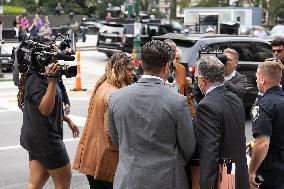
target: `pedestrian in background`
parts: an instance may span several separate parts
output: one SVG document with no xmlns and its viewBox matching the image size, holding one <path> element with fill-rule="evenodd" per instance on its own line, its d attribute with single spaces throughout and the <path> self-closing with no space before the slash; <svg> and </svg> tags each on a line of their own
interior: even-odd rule
<svg viewBox="0 0 284 189">
<path fill-rule="evenodd" d="M 41 27 L 39 31 L 40 34 L 48 38 L 51 38 L 52 32 L 52 30 L 50 26 L 49 27 L 49 22 L 45 22 L 44 24 L 45 25 Z"/>
<path fill-rule="evenodd" d="M 257 86 L 260 92 L 264 94 L 254 105 L 251 110 L 252 120 L 252 130 L 255 141 L 252 158 L 249 167 L 249 179 L 251 188 L 254 189 L 258 188 L 263 189 L 280 189 L 284 188 L 284 137 L 283 139 L 284 131 L 283 123 L 284 121 L 283 117 L 284 111 L 284 93 L 280 86 L 279 87 L 282 75 L 282 70 L 280 64 L 274 61 L 266 61 L 258 65 L 256 76 Z M 257 175 L 261 175 L 265 181 L 262 184 L 256 183 L 255 179 Z"/>
<path fill-rule="evenodd" d="M 28 32 L 29 24 L 29 22 L 26 16 L 27 15 L 23 15 L 23 18 L 21 20 L 21 24 L 22 28 L 26 31 L 24 32 Z"/>
<path fill-rule="evenodd" d="M 108 22 L 110 22 L 112 18 L 112 16 L 110 12 L 108 12 L 106 18 L 105 16 L 105 21 Z"/>
<path fill-rule="evenodd" d="M 227 57 L 227 61 L 225 65 L 224 64 L 225 83 L 226 88 L 230 91 L 235 94 L 240 98 L 245 94 L 247 85 L 247 79 L 245 75 L 241 74 L 237 71 L 236 70 L 238 64 L 239 58 L 239 56 L 235 49 L 228 48 L 224 50 L 223 54 Z"/>
<path fill-rule="evenodd" d="M 275 61 L 279 62 L 282 68 L 282 74 L 283 76 L 284 68 L 283 66 L 284 62 L 284 37 L 277 37 L 271 42 L 273 58 L 269 58 L 265 60 L 267 61 L 271 61 L 275 60 Z M 281 82 L 283 92 L 284 90 L 284 77 L 282 77 Z M 264 94 L 259 91 L 256 100 L 256 101 Z"/>
<path fill-rule="evenodd" d="M 201 91 L 205 96 L 198 104 L 196 114 L 195 125 L 196 123 L 195 132 L 197 144 L 197 149 L 200 161 L 200 189 L 216 189 L 217 183 L 219 163 L 219 159 L 224 158 L 231 158 L 233 163 L 236 165 L 235 175 L 236 181 L 236 189 L 248 189 L 248 173 L 245 148 L 246 148 L 245 129 L 245 111 L 241 100 L 238 96 L 227 90 L 224 84 L 224 65 L 216 56 L 202 57 L 197 63 L 196 78 L 197 76 L 198 85 Z"/>
<path fill-rule="evenodd" d="M 284 37 L 279 37 L 275 38 L 271 43 L 273 56 L 279 63 L 280 61 L 280 64 L 282 68 L 282 74 L 283 76 L 284 68 Z M 282 77 L 281 82 L 282 88 L 284 92 L 284 77 Z"/>
<path fill-rule="evenodd" d="M 39 73 L 37 67 L 31 67 L 26 74 L 22 74 L 21 79 L 19 84 L 18 103 L 23 112 L 23 124 L 21 129 L 20 142 L 21 146 L 27 150 L 29 155 L 29 169 L 30 173 L 29 178 L 28 189 L 43 188 L 50 175 L 55 183 L 55 189 L 67 189 L 70 187 L 71 177 L 71 167 L 69 158 L 63 140 L 63 120 L 68 123 L 68 125 L 72 132 L 74 138 L 79 136 L 79 128 L 74 124 L 70 118 L 63 113 L 62 99 L 56 78 L 52 77 L 59 71 L 59 67 L 57 63 L 51 63 L 46 68 L 45 75 Z"/>
<path fill-rule="evenodd" d="M 281 61 L 282 64 L 284 64 L 284 37 L 278 37 L 274 39 L 271 43 L 273 56 L 280 61 Z"/>
<path fill-rule="evenodd" d="M 38 32 L 39 34 L 39 31 L 43 24 L 41 19 L 38 14 L 35 14 L 35 16 L 33 20 L 33 22 L 29 28 L 30 34 L 31 36 L 35 36 Z"/>
<path fill-rule="evenodd" d="M 16 39 L 19 35 L 19 28 L 21 23 L 20 22 L 20 16 L 18 15 L 16 15 L 14 22 L 13 20 L 13 25 L 15 33 L 15 34 Z"/>
<path fill-rule="evenodd" d="M 117 148 L 112 144 L 108 130 L 108 100 L 111 93 L 121 88 L 133 83 L 134 75 L 134 68 L 133 61 L 130 54 L 120 52 L 112 55 L 108 62 L 104 75 L 99 80 L 96 85 L 90 100 L 89 104 L 87 121 L 86 122 L 83 133 L 78 146 L 73 166 L 73 168 L 86 175 L 91 189 L 112 189 L 114 176 L 118 161 L 118 155 Z"/>
<path fill-rule="evenodd" d="M 49 20 L 49 16 L 45 16 L 45 23 L 48 23 L 51 28 L 51 24 Z"/>
<path fill-rule="evenodd" d="M 110 95 L 108 114 L 109 118 L 109 132 L 113 143 L 119 150 L 119 161 L 116 172 L 113 185 L 115 189 L 138 188 L 148 189 L 169 188 L 188 189 L 188 182 L 184 167 L 186 163 L 190 161 L 195 148 L 195 139 L 192 124 L 192 119 L 187 102 L 187 98 L 173 91 L 164 85 L 164 83 L 168 76 L 169 68 L 169 62 L 171 61 L 172 53 L 170 46 L 166 43 L 162 41 L 153 40 L 145 44 L 142 49 L 142 65 L 144 69 L 144 75 L 136 83 L 116 91 Z"/>
<path fill-rule="evenodd" d="M 61 6 L 61 2 L 58 2 L 57 5 L 54 10 L 54 14 L 57 15 L 63 15 L 64 13 L 64 9 L 62 5 Z"/>
</svg>

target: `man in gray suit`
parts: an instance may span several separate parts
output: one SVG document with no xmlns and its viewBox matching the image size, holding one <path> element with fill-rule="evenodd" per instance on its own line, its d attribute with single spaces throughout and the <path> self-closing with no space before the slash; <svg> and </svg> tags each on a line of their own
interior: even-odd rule
<svg viewBox="0 0 284 189">
<path fill-rule="evenodd" d="M 138 82 L 115 92 L 111 96 L 109 102 L 109 133 L 114 144 L 118 146 L 119 152 L 119 161 L 114 180 L 114 189 L 155 189 L 159 188 L 168 189 L 188 189 L 188 182 L 184 167 L 191 158 L 195 148 L 195 139 L 192 124 L 192 117 L 189 111 L 186 97 L 180 95 L 163 84 L 168 75 L 169 63 L 171 59 L 172 53 L 170 46 L 164 42 L 154 40 L 145 44 L 142 49 L 142 65 L 144 69 L 144 74 Z"/>
<path fill-rule="evenodd" d="M 227 89 L 235 94 L 239 97 L 242 98 L 243 95 L 245 94 L 247 85 L 247 78 L 246 76 L 241 74 L 237 71 L 236 70 L 238 64 L 239 58 L 239 56 L 235 49 L 228 48 L 224 50 L 224 56 L 225 54 L 227 58 L 227 62 L 224 67 L 225 81 L 225 85 Z"/>
</svg>

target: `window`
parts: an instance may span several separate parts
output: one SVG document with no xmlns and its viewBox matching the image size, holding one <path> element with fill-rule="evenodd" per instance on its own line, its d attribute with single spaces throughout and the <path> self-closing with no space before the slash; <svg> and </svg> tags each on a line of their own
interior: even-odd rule
<svg viewBox="0 0 284 189">
<path fill-rule="evenodd" d="M 121 26 L 116 26 L 118 27 L 114 26 L 110 26 L 104 25 L 100 30 L 101 33 L 108 33 L 117 34 L 121 34 L 123 33 L 123 29 L 125 29 Z"/>
<path fill-rule="evenodd" d="M 125 25 L 124 30 L 124 34 L 134 34 L 134 25 Z"/>
<path fill-rule="evenodd" d="M 252 46 L 250 42 L 231 42 L 231 46 L 230 48 L 234 49 L 238 52 L 239 56 L 239 61 L 255 61 L 255 55 L 254 57 L 255 52 L 253 52 L 253 50 Z"/>
<path fill-rule="evenodd" d="M 154 36 L 158 34 L 159 34 L 159 26 L 155 25 L 148 25 L 148 35 Z"/>
<path fill-rule="evenodd" d="M 256 61 L 261 62 L 265 61 L 268 57 L 269 58 L 273 57 L 271 49 L 272 49 L 270 45 L 265 43 L 256 42 L 255 44 L 256 52 Z"/>
</svg>

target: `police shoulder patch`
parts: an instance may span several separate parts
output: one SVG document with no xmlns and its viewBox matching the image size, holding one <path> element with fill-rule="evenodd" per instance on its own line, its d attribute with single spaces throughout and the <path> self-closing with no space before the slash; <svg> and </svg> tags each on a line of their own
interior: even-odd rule
<svg viewBox="0 0 284 189">
<path fill-rule="evenodd" d="M 258 119 L 259 115 L 259 111 L 260 107 L 256 105 L 252 107 L 251 113 L 252 117 L 252 121 L 256 121 Z"/>
</svg>

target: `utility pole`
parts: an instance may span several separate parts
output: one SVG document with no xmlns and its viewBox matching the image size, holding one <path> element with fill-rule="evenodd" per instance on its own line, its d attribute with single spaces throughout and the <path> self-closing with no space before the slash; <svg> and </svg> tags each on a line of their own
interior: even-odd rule
<svg viewBox="0 0 284 189">
<path fill-rule="evenodd" d="M 2 71 L 2 54 L 1 56 L 2 52 L 2 37 L 3 21 L 3 0 L 0 0 L 0 78 L 3 78 L 4 76 L 3 72 Z"/>
<path fill-rule="evenodd" d="M 139 76 L 142 74 L 141 71 L 141 41 L 140 37 L 141 33 L 141 29 L 142 25 L 140 19 L 141 1 L 142 0 L 135 0 L 135 6 L 136 20 L 134 24 L 134 33 L 135 37 L 133 43 L 133 50 L 132 55 L 134 60 L 135 68 L 136 75 Z"/>
</svg>

